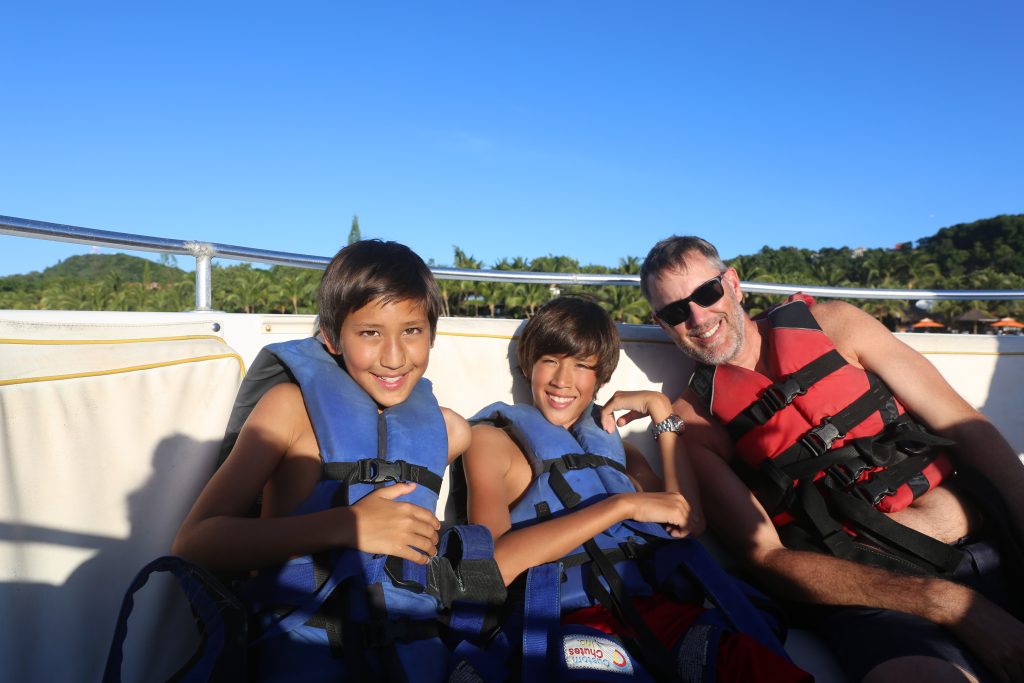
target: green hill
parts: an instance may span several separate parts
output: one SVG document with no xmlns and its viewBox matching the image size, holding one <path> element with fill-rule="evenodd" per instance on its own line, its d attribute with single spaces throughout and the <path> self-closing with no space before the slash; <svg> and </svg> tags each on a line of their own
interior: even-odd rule
<svg viewBox="0 0 1024 683">
<path fill-rule="evenodd" d="M 146 259 L 121 253 L 115 254 L 89 254 L 72 256 L 42 271 L 42 280 L 49 280 L 62 278 L 92 281 L 101 279 L 112 273 L 118 274 L 123 281 L 142 282 L 145 276 L 152 281 L 160 282 L 178 279 L 186 271 Z"/>
</svg>

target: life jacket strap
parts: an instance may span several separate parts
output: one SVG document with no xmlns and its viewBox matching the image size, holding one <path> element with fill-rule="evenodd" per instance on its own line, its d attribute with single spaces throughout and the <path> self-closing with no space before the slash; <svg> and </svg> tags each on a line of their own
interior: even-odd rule
<svg viewBox="0 0 1024 683">
<path fill-rule="evenodd" d="M 554 459 L 543 461 L 543 471 L 559 470 L 563 472 L 571 470 L 579 470 L 589 468 L 610 467 L 622 473 L 626 473 L 626 469 L 623 464 L 613 459 L 603 456 L 587 453 L 569 453 Z"/>
<path fill-rule="evenodd" d="M 646 623 L 633 604 L 622 578 L 612 564 L 592 539 L 583 544 L 591 560 L 587 584 L 588 591 L 621 623 L 629 626 L 634 635 L 616 634 L 627 643 L 631 652 L 636 653 L 658 680 L 681 680 L 677 672 L 673 670 L 671 653 L 665 647 Z"/>
<path fill-rule="evenodd" d="M 400 460 L 393 461 L 381 458 L 367 458 L 353 462 L 323 462 L 321 469 L 321 480 L 340 481 L 350 485 L 355 483 L 372 484 L 381 484 L 389 482 L 413 482 L 424 486 L 439 495 L 443 479 L 427 468 Z"/>
<path fill-rule="evenodd" d="M 794 462 L 808 458 L 816 458 L 823 455 L 832 448 L 833 444 L 887 403 L 891 395 L 883 385 L 874 384 L 852 403 L 834 416 L 825 418 L 801 437 L 791 446 L 773 459 L 779 466 L 784 468 Z"/>
<path fill-rule="evenodd" d="M 811 386 L 847 364 L 841 355 L 834 348 L 783 379 L 772 384 L 765 388 L 760 397 L 729 422 L 726 427 L 733 440 L 737 441 L 755 427 L 765 424 L 778 412 L 789 405 L 798 397 L 806 393 Z"/>
<path fill-rule="evenodd" d="M 306 625 L 327 630 L 334 651 L 336 642 L 339 655 L 347 648 L 368 649 L 378 649 L 400 642 L 404 643 L 438 637 L 439 633 L 439 623 L 435 620 L 396 620 L 378 619 L 364 623 L 347 621 L 338 616 L 319 613 L 312 616 L 306 621 Z"/>
</svg>

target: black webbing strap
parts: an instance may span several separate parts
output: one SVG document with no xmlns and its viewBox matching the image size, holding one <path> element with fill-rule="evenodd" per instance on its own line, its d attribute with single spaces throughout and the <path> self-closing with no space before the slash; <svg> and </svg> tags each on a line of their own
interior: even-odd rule
<svg viewBox="0 0 1024 683">
<path fill-rule="evenodd" d="M 853 402 L 834 416 L 823 419 L 819 424 L 808 431 L 791 446 L 773 459 L 777 466 L 785 468 L 796 462 L 809 458 L 820 457 L 830 450 L 834 442 L 842 438 L 852 429 L 868 418 L 873 413 L 878 411 L 889 398 L 890 394 L 884 386 L 872 386 Z"/>
<path fill-rule="evenodd" d="M 795 372 L 765 388 L 760 397 L 730 421 L 725 427 L 733 440 L 737 441 L 751 430 L 766 423 L 778 412 L 792 403 L 795 398 L 806 393 L 812 385 L 847 364 L 841 355 L 833 349 L 812 361 Z"/>
<path fill-rule="evenodd" d="M 582 544 L 590 561 L 588 589 L 620 623 L 630 626 L 636 637 L 622 639 L 628 642 L 659 680 L 677 680 L 677 676 L 667 664 L 672 661 L 670 654 L 647 625 L 631 601 L 622 578 L 607 555 L 592 538 Z M 561 465 L 571 456 L 563 456 L 560 461 L 553 461 L 550 471 L 549 483 L 566 510 L 576 507 L 581 501 L 581 497 L 566 480 Z M 582 463 L 596 458 L 607 460 L 601 456 L 587 455 L 576 461 Z M 598 577 L 603 578 L 608 586 L 607 591 Z M 581 467 L 594 465 L 580 464 Z"/>
<path fill-rule="evenodd" d="M 607 457 L 588 453 L 570 453 L 543 462 L 543 471 L 559 470 L 563 472 L 570 470 L 576 470 L 603 467 L 610 467 L 622 473 L 627 473 L 624 465 L 617 461 Z"/>
<path fill-rule="evenodd" d="M 306 622 L 308 626 L 326 629 L 333 642 L 336 637 L 340 651 L 345 648 L 368 649 L 382 648 L 398 642 L 409 642 L 437 637 L 440 633 L 437 620 L 392 620 L 380 619 L 365 623 L 346 621 L 336 616 L 319 613 L 310 617 Z"/>
<path fill-rule="evenodd" d="M 647 625 L 630 600 L 623 581 L 614 566 L 592 539 L 583 544 L 591 558 L 590 571 L 588 579 L 588 589 L 609 612 L 621 623 L 630 627 L 635 635 L 631 637 L 619 634 L 631 646 L 631 650 L 639 655 L 644 664 L 653 672 L 657 680 L 679 680 L 678 674 L 671 667 L 672 658 L 669 652 Z M 598 578 L 604 578 L 608 585 L 608 591 Z"/>
<path fill-rule="evenodd" d="M 856 526 L 869 532 L 873 537 L 881 539 L 922 560 L 939 572 L 945 574 L 951 573 L 959 564 L 962 558 L 962 552 L 953 547 L 894 521 L 854 494 L 833 490 L 831 499 L 841 516 L 853 522 Z"/>
<path fill-rule="evenodd" d="M 570 470 L 575 470 L 605 466 L 611 467 L 625 474 L 626 470 L 623 464 L 606 457 L 592 454 L 567 454 L 558 458 L 545 461 L 543 465 L 544 471 L 549 472 L 549 483 L 558 498 L 567 510 L 578 505 L 582 499 L 565 478 L 564 473 Z"/>
<path fill-rule="evenodd" d="M 855 484 L 853 488 L 872 506 L 878 505 L 884 497 L 894 494 L 903 483 L 912 484 L 912 491 L 915 498 L 929 489 L 928 479 L 924 478 L 923 491 L 920 482 L 914 482 L 919 478 L 923 478 L 922 470 L 937 457 L 937 452 L 928 454 L 909 457 L 895 465 L 872 474 L 870 478 L 862 482 Z"/>
<path fill-rule="evenodd" d="M 391 461 L 381 458 L 368 458 L 353 462 L 326 462 L 322 464 L 321 480 L 331 480 L 344 482 L 348 484 L 360 483 L 369 484 L 380 484 L 388 482 L 413 482 L 426 487 L 440 495 L 442 478 L 423 466 L 411 464 L 403 460 Z"/>
<path fill-rule="evenodd" d="M 830 515 L 821 491 L 809 483 L 799 487 L 801 508 L 804 518 L 813 528 L 814 534 L 808 538 L 800 538 L 797 533 L 801 529 L 796 525 L 788 525 L 779 531 L 788 548 L 806 546 L 810 549 L 824 545 L 825 550 L 838 558 L 911 574 L 935 574 L 935 568 L 922 562 L 911 555 L 889 546 L 879 539 L 870 538 L 879 547 L 873 547 L 851 537 L 839 523 Z"/>
</svg>

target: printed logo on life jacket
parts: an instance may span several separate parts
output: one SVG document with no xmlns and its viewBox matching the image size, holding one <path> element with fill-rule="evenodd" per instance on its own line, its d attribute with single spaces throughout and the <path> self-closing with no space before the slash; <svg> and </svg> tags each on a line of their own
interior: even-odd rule
<svg viewBox="0 0 1024 683">
<path fill-rule="evenodd" d="M 567 669 L 586 669 L 633 675 L 634 669 L 630 656 L 620 643 L 607 638 L 572 635 L 568 635 L 563 637 L 563 655 Z"/>
</svg>

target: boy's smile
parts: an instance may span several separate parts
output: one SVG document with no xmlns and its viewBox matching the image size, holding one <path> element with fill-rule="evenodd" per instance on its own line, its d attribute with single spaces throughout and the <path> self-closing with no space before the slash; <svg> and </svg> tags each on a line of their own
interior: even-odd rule
<svg viewBox="0 0 1024 683">
<path fill-rule="evenodd" d="M 409 300 L 394 301 L 385 304 L 378 298 L 346 316 L 341 325 L 338 350 L 326 343 L 330 351 L 343 357 L 346 369 L 353 379 L 382 409 L 396 405 L 406 400 L 427 368 L 431 343 L 431 331 L 425 309 L 420 302 Z"/>
<path fill-rule="evenodd" d="M 550 423 L 567 428 L 579 418 L 595 396 L 597 388 L 597 376 L 595 367 L 598 361 L 597 354 L 584 358 L 565 355 L 544 354 L 534 363 L 530 378 L 534 406 L 539 410 Z"/>
</svg>

